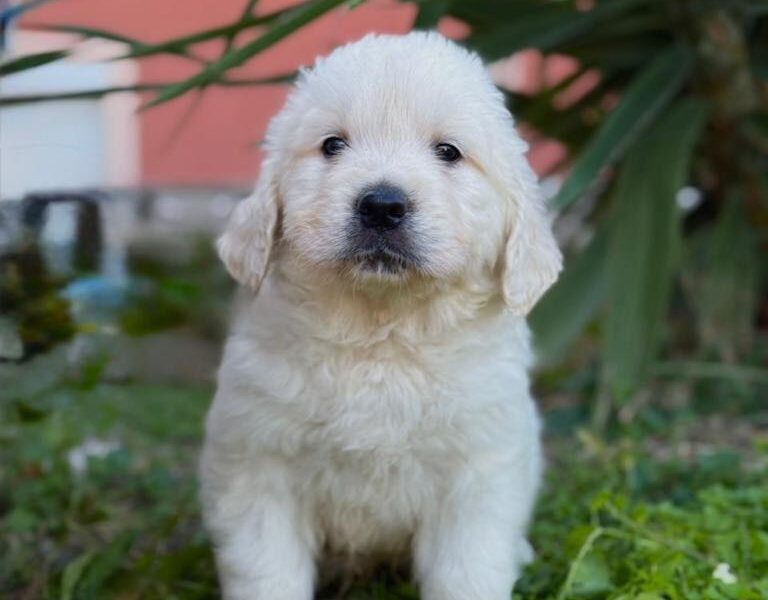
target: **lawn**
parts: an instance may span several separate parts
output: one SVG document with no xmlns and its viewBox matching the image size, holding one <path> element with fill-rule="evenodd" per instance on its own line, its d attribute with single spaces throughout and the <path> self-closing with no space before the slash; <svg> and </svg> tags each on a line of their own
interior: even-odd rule
<svg viewBox="0 0 768 600">
<path fill-rule="evenodd" d="M 27 376 L 10 383 L 6 377 L 0 420 L 0 597 L 12 599 L 197 599 L 218 597 L 211 548 L 200 523 L 195 476 L 202 421 L 212 390 L 207 386 L 111 380 L 102 353 L 72 365 L 54 352 L 37 357 L 24 366 Z M 537 555 L 516 588 L 515 599 L 602 598 L 648 600 L 756 600 L 768 598 L 768 439 L 758 426 L 766 420 L 759 406 L 731 406 L 730 416 L 712 412 L 706 403 L 684 409 L 650 412 L 600 438 L 588 433 L 577 408 L 545 406 L 549 460 L 547 480 L 531 532 Z M 417 598 L 411 587 L 390 577 L 350 592 L 349 599 Z"/>
</svg>

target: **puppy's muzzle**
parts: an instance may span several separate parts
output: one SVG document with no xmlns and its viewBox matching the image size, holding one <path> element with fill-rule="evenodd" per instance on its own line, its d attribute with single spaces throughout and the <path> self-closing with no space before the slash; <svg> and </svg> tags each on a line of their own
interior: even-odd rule
<svg viewBox="0 0 768 600">
<path fill-rule="evenodd" d="M 356 211 L 362 226 L 368 229 L 383 230 L 390 230 L 399 227 L 404 220 L 408 210 L 408 196 L 399 188 L 389 184 L 377 184 L 363 192 L 357 200 L 356 205 Z"/>
<path fill-rule="evenodd" d="M 347 245 L 343 255 L 344 261 L 350 261 L 363 270 L 378 273 L 396 274 L 420 265 L 411 229 L 408 224 L 410 214 L 412 210 L 411 200 L 406 192 L 397 186 L 387 182 L 380 182 L 364 189 L 354 200 L 352 217 L 347 228 Z"/>
</svg>

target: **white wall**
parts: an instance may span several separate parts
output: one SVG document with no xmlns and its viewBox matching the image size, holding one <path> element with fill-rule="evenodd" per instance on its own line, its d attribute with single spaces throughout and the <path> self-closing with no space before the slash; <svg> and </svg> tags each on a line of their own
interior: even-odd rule
<svg viewBox="0 0 768 600">
<path fill-rule="evenodd" d="M 28 192 L 77 188 L 136 185 L 139 178 L 139 132 L 136 114 L 137 99 L 134 94 L 119 94 L 101 99 L 63 100 L 14 105 L 0 109 L 0 201 L 17 198 Z M 60 61 L 5 77 L 0 82 L 0 93 L 4 97 L 37 94 L 50 94 L 131 84 L 135 79 L 135 67 L 129 63 L 105 63 L 96 61 L 116 52 L 115 44 L 90 42 L 79 46 L 78 56 L 71 60 Z M 12 52 L 17 55 L 66 47 L 62 36 L 18 31 L 14 33 Z"/>
</svg>

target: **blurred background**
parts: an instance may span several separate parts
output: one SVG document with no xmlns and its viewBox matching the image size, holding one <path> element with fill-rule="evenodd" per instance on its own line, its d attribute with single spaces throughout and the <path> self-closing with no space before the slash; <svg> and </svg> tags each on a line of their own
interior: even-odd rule
<svg viewBox="0 0 768 600">
<path fill-rule="evenodd" d="M 549 473 L 532 533 L 538 556 L 516 589 L 518 598 L 768 599 L 768 15 L 766 0 L 155 0 L 0 0 L 0 595 L 11 598 L 218 598 L 209 545 L 200 526 L 195 487 L 196 458 L 234 287 L 213 254 L 212 239 L 258 176 L 264 127 L 281 105 L 297 69 L 364 33 L 436 29 L 482 55 L 514 114 L 556 219 L 555 230 L 566 255 L 566 271 L 531 316 L 540 361 L 534 381 L 545 423 Z M 415 599 L 415 591 L 397 575 L 383 573 L 372 583 L 322 597 Z"/>
</svg>

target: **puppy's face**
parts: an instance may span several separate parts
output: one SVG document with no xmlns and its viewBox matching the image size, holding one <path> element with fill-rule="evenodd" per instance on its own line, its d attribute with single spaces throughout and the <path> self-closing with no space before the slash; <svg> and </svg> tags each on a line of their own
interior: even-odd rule
<svg viewBox="0 0 768 600">
<path fill-rule="evenodd" d="M 445 77 L 418 62 L 421 58 L 386 54 L 366 56 L 365 70 L 334 57 L 318 67 L 299 90 L 293 109 L 301 114 L 294 124 L 296 138 L 286 150 L 289 159 L 280 184 L 283 212 L 283 240 L 306 262 L 335 266 L 342 275 L 363 279 L 403 280 L 416 273 L 438 278 L 455 277 L 477 266 L 477 260 L 494 260 L 504 233 L 504 203 L 485 174 L 480 160 L 482 141 L 473 131 L 472 117 L 483 109 L 461 89 L 467 79 Z"/>
<path fill-rule="evenodd" d="M 279 215 L 257 215 L 252 207 L 249 227 L 254 227 L 253 219 L 265 220 L 280 232 L 283 251 L 305 265 L 330 271 L 339 277 L 402 284 L 414 276 L 464 281 L 511 266 L 528 244 L 540 244 L 554 262 L 549 266 L 532 259 L 528 265 L 547 286 L 559 267 L 559 255 L 541 211 L 534 180 L 523 155 L 525 147 L 516 134 L 500 96 L 476 58 L 437 35 L 413 34 L 403 37 L 369 37 L 338 50 L 302 78 L 281 113 L 273 120 L 267 138 L 268 155 L 254 201 Z M 223 258 L 240 264 L 229 268 L 242 279 L 242 268 L 248 260 L 227 240 L 228 232 L 219 243 Z M 542 292 L 532 288 L 522 293 L 525 303 Z M 535 236 L 550 238 L 526 241 L 524 227 Z M 509 257 L 510 237 L 519 237 Z M 517 284 L 527 286 L 525 273 Z"/>
</svg>

